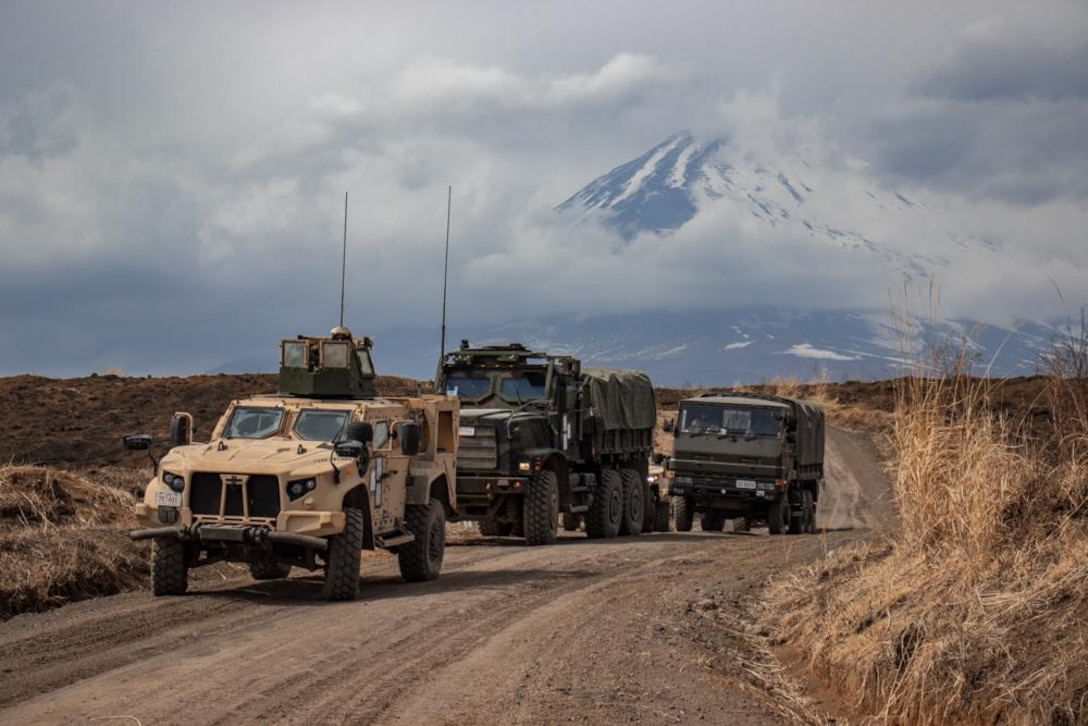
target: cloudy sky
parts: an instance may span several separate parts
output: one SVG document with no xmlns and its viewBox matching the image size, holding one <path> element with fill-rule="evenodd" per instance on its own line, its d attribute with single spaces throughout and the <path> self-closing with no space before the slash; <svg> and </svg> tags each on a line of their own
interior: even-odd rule
<svg viewBox="0 0 1088 726">
<path fill-rule="evenodd" d="M 452 186 L 449 311 L 451 331 L 466 320 L 495 322 L 554 311 L 642 309 L 673 305 L 686 281 L 736 274 L 713 223 L 694 224 L 674 237 L 618 245 L 601 229 L 573 239 L 551 210 L 585 184 L 683 128 L 705 137 L 728 135 L 733 153 L 783 155 L 798 137 L 859 162 L 874 186 L 941 198 L 958 226 L 995 244 L 1000 252 L 959 270 L 937 270 L 945 313 L 1040 318 L 1069 315 L 1088 302 L 1088 6 L 1081 0 L 920 0 L 910 3 L 828 0 L 462 2 L 151 2 L 0 0 L 0 375 L 78 376 L 114 368 L 133 374 L 190 374 L 263 349 L 273 357 L 277 338 L 325 331 L 339 320 L 344 194 L 348 193 L 346 322 L 361 334 L 405 327 L 439 328 L 448 192 Z M 880 305 L 890 281 L 858 269 L 856 285 L 833 281 L 806 291 L 806 304 L 828 308 Z M 777 257 L 801 243 L 778 239 Z M 722 290 L 719 305 L 737 304 Z"/>
</svg>

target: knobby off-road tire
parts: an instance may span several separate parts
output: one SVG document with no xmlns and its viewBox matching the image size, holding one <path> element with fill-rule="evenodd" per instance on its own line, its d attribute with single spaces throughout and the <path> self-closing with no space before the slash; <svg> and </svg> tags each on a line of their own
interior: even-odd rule
<svg viewBox="0 0 1088 726">
<path fill-rule="evenodd" d="M 415 535 L 415 540 L 398 548 L 398 563 L 403 580 L 410 582 L 418 582 L 435 579 L 439 575 L 443 561 L 445 544 L 445 511 L 441 502 L 432 497 L 427 505 L 406 505 L 406 525 Z"/>
<path fill-rule="evenodd" d="M 672 515 L 677 532 L 689 532 L 692 530 L 694 518 L 694 511 L 693 502 L 689 502 L 685 497 L 679 496 L 671 496 Z"/>
<path fill-rule="evenodd" d="M 778 500 L 772 502 L 769 508 L 767 516 L 768 530 L 771 535 L 778 535 L 783 534 L 786 529 L 790 516 L 790 507 L 787 493 L 783 491 Z"/>
<path fill-rule="evenodd" d="M 644 509 L 642 528 L 642 532 L 647 533 L 652 533 L 655 529 L 655 514 L 656 510 L 655 505 L 657 498 L 656 494 L 651 486 L 645 482 L 645 477 L 640 477 L 640 481 L 643 481 L 643 511 Z"/>
<path fill-rule="evenodd" d="M 570 532 L 578 531 L 581 524 L 581 518 L 579 514 L 569 513 L 563 513 L 561 517 L 561 522 L 564 530 Z"/>
<path fill-rule="evenodd" d="M 249 570 L 252 578 L 256 580 L 267 580 L 282 579 L 288 577 L 291 569 L 291 564 L 276 561 L 269 556 L 259 556 L 249 563 Z"/>
<path fill-rule="evenodd" d="M 326 561 L 323 589 L 324 599 L 331 601 L 353 601 L 358 596 L 361 552 L 364 539 L 365 519 L 362 510 L 355 508 L 344 508 L 346 520 L 345 528 L 341 533 L 328 538 L 329 544 L 326 554 Z"/>
<path fill-rule="evenodd" d="M 614 470 L 602 470 L 600 478 L 597 482 L 592 503 L 586 518 L 586 530 L 588 538 L 613 538 L 618 535 L 623 511 L 623 500 L 622 481 L 618 472 Z"/>
<path fill-rule="evenodd" d="M 746 515 L 732 518 L 732 531 L 735 533 L 745 533 L 750 531 L 751 522 Z"/>
<path fill-rule="evenodd" d="M 816 533 L 815 516 L 815 503 L 812 492 L 806 489 L 802 494 L 802 532 L 808 534 L 812 534 Z"/>
<path fill-rule="evenodd" d="M 540 471 L 533 474 L 528 483 L 528 490 L 524 497 L 524 506 L 523 517 L 526 545 L 533 546 L 553 544 L 557 539 L 558 516 L 558 485 L 556 475 L 551 471 Z"/>
<path fill-rule="evenodd" d="M 188 581 L 188 563 L 185 545 L 180 539 L 159 537 L 152 540 L 151 578 L 153 595 L 157 596 L 180 595 L 186 593 Z"/>
<path fill-rule="evenodd" d="M 788 534 L 793 535 L 803 534 L 806 530 L 806 524 L 804 520 L 803 497 L 805 492 L 801 491 L 795 492 L 796 504 L 792 500 L 786 515 L 788 524 Z"/>
<path fill-rule="evenodd" d="M 507 536 L 511 528 L 509 524 L 498 522 L 494 520 L 482 520 L 477 522 L 477 526 L 482 536 Z"/>
<path fill-rule="evenodd" d="M 657 532 L 668 532 L 670 529 L 670 506 L 669 501 L 654 499 L 654 523 L 653 530 Z"/>
<path fill-rule="evenodd" d="M 621 469 L 620 473 L 623 496 L 623 513 L 621 517 L 619 535 L 636 536 L 641 534 L 643 525 L 645 501 L 644 495 L 645 485 L 644 478 L 639 476 L 638 472 L 633 469 Z"/>
</svg>

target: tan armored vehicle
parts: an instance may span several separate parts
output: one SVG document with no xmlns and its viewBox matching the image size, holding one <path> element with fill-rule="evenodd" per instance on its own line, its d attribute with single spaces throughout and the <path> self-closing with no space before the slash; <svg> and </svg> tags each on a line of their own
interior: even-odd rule
<svg viewBox="0 0 1088 726">
<path fill-rule="evenodd" d="M 145 527 L 130 533 L 134 539 L 152 539 L 152 585 L 155 595 L 174 595 L 186 592 L 189 569 L 225 560 L 247 562 L 253 577 L 260 580 L 286 577 L 292 567 L 324 571 L 324 596 L 330 600 L 352 600 L 358 593 L 361 549 L 382 548 L 397 554 L 402 577 L 411 582 L 437 577 L 444 555 L 445 520 L 456 513 L 455 478 L 459 415 L 457 398 L 440 395 L 388 398 L 375 398 L 370 338 L 354 339 L 346 328 L 337 327 L 328 338 L 300 336 L 280 343 L 279 392 L 233 401 L 213 429 L 209 443 L 192 443 L 192 417 L 186 413 L 175 414 L 171 424 L 172 449 L 155 465 L 155 474 L 135 512 Z M 127 450 L 151 450 L 150 435 L 124 436 Z"/>
</svg>

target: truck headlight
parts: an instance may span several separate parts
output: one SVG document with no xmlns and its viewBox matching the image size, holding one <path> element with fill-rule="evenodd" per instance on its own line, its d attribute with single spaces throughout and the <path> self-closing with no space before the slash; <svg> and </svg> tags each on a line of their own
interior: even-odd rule
<svg viewBox="0 0 1088 726">
<path fill-rule="evenodd" d="M 294 501 L 313 491 L 316 487 L 316 480 L 313 478 L 297 480 L 288 482 L 287 487 L 287 492 L 289 500 Z"/>
<path fill-rule="evenodd" d="M 162 480 L 172 491 L 180 493 L 184 490 L 185 484 L 185 478 L 179 475 L 164 471 L 162 475 Z"/>
</svg>

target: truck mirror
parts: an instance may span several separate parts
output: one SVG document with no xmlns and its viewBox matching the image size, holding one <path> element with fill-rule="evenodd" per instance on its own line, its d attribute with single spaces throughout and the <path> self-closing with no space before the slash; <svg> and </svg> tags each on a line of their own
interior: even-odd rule
<svg viewBox="0 0 1088 726">
<path fill-rule="evenodd" d="M 662 427 L 662 430 L 667 433 L 673 431 L 675 423 L 673 419 L 669 418 L 664 420 Z"/>
<path fill-rule="evenodd" d="M 141 434 L 139 435 L 125 435 L 123 438 L 123 445 L 125 450 L 132 451 L 146 451 L 150 450 L 152 443 L 152 436 L 147 434 Z"/>
<path fill-rule="evenodd" d="M 371 424 L 367 422 L 351 422 L 346 425 L 343 435 L 341 437 L 341 441 L 357 441 L 365 445 L 370 444 L 373 440 L 373 428 Z"/>
<path fill-rule="evenodd" d="M 396 425 L 398 442 L 399 440 L 402 455 L 411 456 L 418 454 L 420 448 L 422 433 L 420 425 L 414 422 L 401 422 Z"/>
<path fill-rule="evenodd" d="M 192 439 L 192 418 L 188 414 L 178 413 L 172 417 L 170 424 L 170 437 L 171 443 L 175 446 L 187 445 L 191 443 Z"/>
<path fill-rule="evenodd" d="M 358 440 L 352 439 L 340 440 L 334 444 L 334 452 L 338 457 L 358 459 L 366 453 L 366 445 Z"/>
</svg>

